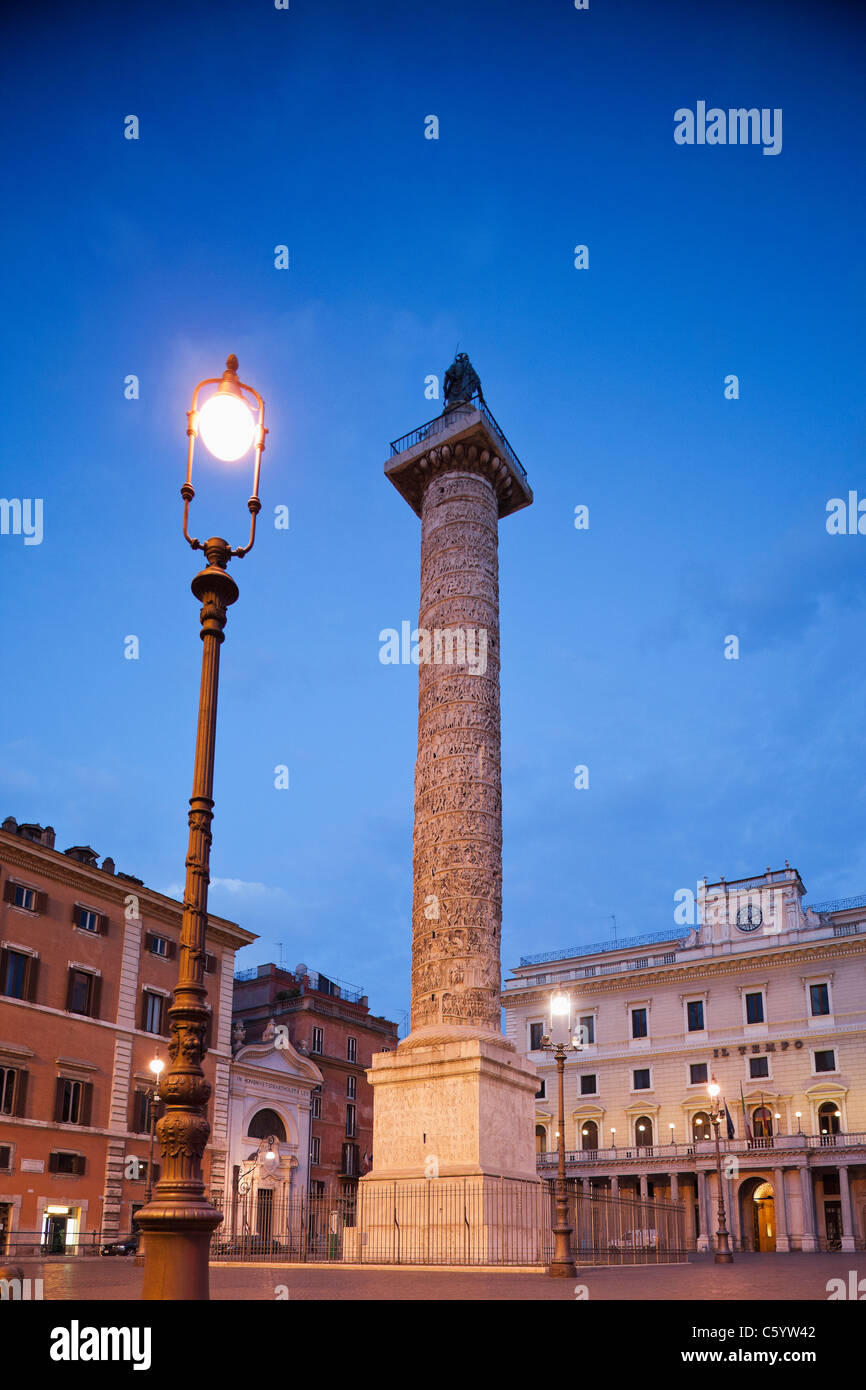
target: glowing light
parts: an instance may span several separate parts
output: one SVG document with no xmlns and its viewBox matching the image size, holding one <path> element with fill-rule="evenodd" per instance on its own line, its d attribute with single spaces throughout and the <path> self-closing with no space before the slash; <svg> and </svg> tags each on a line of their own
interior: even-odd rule
<svg viewBox="0 0 866 1390">
<path fill-rule="evenodd" d="M 158 1080 L 161 1073 L 165 1066 L 164 1060 L 156 1056 L 149 1064 L 150 1069 L 155 1075 Z"/>
<path fill-rule="evenodd" d="M 198 427 L 202 440 L 211 454 L 221 461 L 234 462 L 243 457 L 251 448 L 255 434 L 255 421 L 249 408 L 240 396 L 229 390 L 216 393 L 205 402 L 199 414 Z"/>
<path fill-rule="evenodd" d="M 562 992 L 558 992 L 552 996 L 551 1003 L 551 1012 L 552 1016 L 567 1016 L 570 1011 L 570 1003 L 568 995 Z"/>
</svg>

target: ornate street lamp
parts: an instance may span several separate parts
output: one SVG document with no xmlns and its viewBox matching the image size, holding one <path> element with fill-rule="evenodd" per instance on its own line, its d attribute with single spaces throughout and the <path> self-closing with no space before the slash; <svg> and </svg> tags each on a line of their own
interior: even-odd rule
<svg viewBox="0 0 866 1390">
<path fill-rule="evenodd" d="M 707 1088 L 711 1103 L 709 1118 L 715 1134 L 716 1162 L 718 1185 L 718 1225 L 714 1263 L 729 1264 L 733 1262 L 726 1222 L 720 1146 L 720 1126 L 722 1113 L 718 1099 L 721 1089 L 713 1076 Z"/>
<path fill-rule="evenodd" d="M 555 1182 L 554 1254 L 548 1270 L 549 1277 L 568 1278 L 575 1276 L 576 1270 L 572 1249 L 572 1229 L 568 1217 L 568 1199 L 565 1176 L 564 1066 L 568 1049 L 581 1047 L 579 1040 L 573 1038 L 570 1023 L 571 1007 L 570 996 L 559 990 L 550 997 L 550 1033 L 542 1038 L 541 1047 L 554 1053 L 558 1075 L 558 1093 L 557 1176 Z"/>
<path fill-rule="evenodd" d="M 157 1126 L 163 1168 L 152 1201 L 137 1213 L 136 1220 L 143 1233 L 145 1262 L 142 1298 L 146 1300 L 205 1300 L 209 1298 L 209 1248 L 212 1231 L 221 1223 L 222 1215 L 204 1196 L 202 1157 L 210 1131 L 205 1111 L 211 1091 L 201 1066 L 209 1017 L 204 979 L 215 740 L 220 647 L 229 607 L 240 594 L 226 567 L 232 557 L 242 558 L 254 545 L 256 520 L 261 507 L 258 491 L 261 458 L 265 443 L 264 404 L 260 394 L 237 378 L 237 357 L 229 356 L 223 377 L 204 380 L 196 386 L 187 416 L 188 456 L 186 480 L 180 491 L 184 501 L 183 536 L 194 550 L 203 550 L 208 565 L 192 579 L 192 592 L 201 604 L 202 667 L 180 947 L 178 979 L 170 1009 L 169 1067 L 161 1089 L 166 1111 Z M 195 441 L 199 434 L 211 455 L 225 462 L 236 462 L 254 449 L 253 485 L 248 504 L 251 521 L 248 544 L 234 549 L 220 536 L 201 542 L 188 533 L 189 507 L 195 493 L 191 482 Z M 199 406 L 200 392 L 214 385 L 217 389 Z"/>
<path fill-rule="evenodd" d="M 158 1053 L 149 1064 L 149 1068 L 154 1075 L 154 1085 L 147 1091 L 148 1113 L 150 1141 L 146 1188 L 145 1189 L 145 1205 L 149 1204 L 152 1198 L 153 1186 L 154 1149 L 156 1112 L 161 1099 L 159 1092 L 159 1079 L 165 1064 Z"/>
</svg>

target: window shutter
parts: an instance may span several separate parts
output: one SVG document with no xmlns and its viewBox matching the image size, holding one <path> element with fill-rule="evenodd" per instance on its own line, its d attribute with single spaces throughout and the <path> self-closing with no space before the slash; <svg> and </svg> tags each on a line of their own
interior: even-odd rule
<svg viewBox="0 0 866 1390">
<path fill-rule="evenodd" d="M 107 914 L 100 914 L 98 920 L 97 929 L 99 934 L 106 937 L 109 933 L 110 923 Z"/>
<path fill-rule="evenodd" d="M 141 996 L 140 1019 L 139 1025 L 140 1029 L 145 1030 L 147 1021 L 147 991 L 143 990 Z"/>
<path fill-rule="evenodd" d="M 16 885 L 7 878 L 4 886 L 3 895 L 3 901 L 9 903 L 14 902 L 15 892 Z"/>
<path fill-rule="evenodd" d="M 80 1154 L 74 1156 L 74 1170 L 77 1175 L 84 1175 L 86 1168 L 86 1160 L 85 1156 Z"/>
<path fill-rule="evenodd" d="M 211 953 L 206 953 L 204 960 L 204 973 L 214 973 L 217 968 L 217 957 Z"/>
<path fill-rule="evenodd" d="M 90 1017 L 97 1019 L 101 1017 L 100 1011 L 102 978 L 99 976 L 92 976 L 90 1003 L 91 1001 Z"/>
<path fill-rule="evenodd" d="M 91 1124 L 93 1084 L 89 1082 L 82 1084 L 82 1090 L 79 1119 L 79 1123 L 86 1126 Z"/>
<path fill-rule="evenodd" d="M 26 1070 L 22 1069 L 17 1072 L 15 1096 L 14 1113 L 16 1117 L 25 1117 L 26 1113 L 26 1105 L 28 1074 Z"/>
<path fill-rule="evenodd" d="M 55 1173 L 59 1172 L 59 1153 L 53 1150 L 49 1155 L 49 1172 Z"/>
<path fill-rule="evenodd" d="M 44 914 L 47 907 L 47 894 L 44 892 L 37 892 L 35 895 L 35 906 L 34 911 L 40 914 Z"/>
<path fill-rule="evenodd" d="M 68 970 L 68 979 L 66 1003 L 65 1007 L 67 1011 L 71 1011 L 73 999 L 74 981 L 74 970 L 70 967 Z"/>
<path fill-rule="evenodd" d="M 152 953 L 155 939 L 155 934 L 151 932 L 146 932 L 145 937 L 145 950 Z"/>
<path fill-rule="evenodd" d="M 80 914 L 81 910 L 78 904 L 74 904 L 72 908 L 72 921 L 74 926 L 78 926 L 80 922 Z"/>
<path fill-rule="evenodd" d="M 172 940 L 168 940 L 168 959 L 175 959 L 177 952 L 177 943 Z"/>
<path fill-rule="evenodd" d="M 8 950 L 5 948 L 0 948 L 0 992 L 5 991 L 8 965 Z"/>
<path fill-rule="evenodd" d="M 64 1089 L 64 1078 L 58 1077 L 56 1081 L 55 1107 L 54 1116 L 55 1123 L 62 1123 Z"/>
<path fill-rule="evenodd" d="M 39 958 L 32 955 L 29 959 L 25 981 L 25 997 L 28 1002 L 36 1002 L 37 988 L 39 965 Z"/>
</svg>

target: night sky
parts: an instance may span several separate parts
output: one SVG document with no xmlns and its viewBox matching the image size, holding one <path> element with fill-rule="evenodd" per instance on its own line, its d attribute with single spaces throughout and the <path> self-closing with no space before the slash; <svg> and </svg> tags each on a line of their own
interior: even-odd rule
<svg viewBox="0 0 866 1390">
<path fill-rule="evenodd" d="M 237 959 L 242 969 L 282 956 L 364 987 L 375 1010 L 398 1018 L 408 1004 L 416 667 L 381 664 L 379 631 L 417 619 L 420 523 L 382 474 L 393 440 L 439 412 L 424 383 L 465 349 L 535 491 L 535 505 L 501 523 L 504 888 L 503 968 L 522 955 L 611 937 L 672 928 L 675 892 L 703 875 L 735 878 L 792 862 L 814 901 L 865 891 L 864 536 L 827 534 L 829 499 L 864 496 L 864 33 L 854 5 L 591 2 L 376 3 L 114 4 L 25 8 L 4 17 L 2 301 L 3 497 L 43 500 L 42 543 L 0 535 L 3 650 L 0 814 L 56 826 L 58 849 L 86 842 L 158 891 L 181 892 L 199 674 L 198 607 L 188 587 L 198 563 L 180 533 L 189 395 L 233 353 L 268 405 L 260 532 L 253 554 L 231 566 L 241 590 L 222 651 L 211 906 L 262 936 Z M 708 107 L 783 110 L 783 149 L 675 143 L 674 111 Z M 249 467 L 219 464 L 197 451 L 194 532 L 246 540 Z M 589 269 L 575 269 L 575 245 L 589 247 Z M 574 789 L 576 765 L 589 767 L 589 788 Z M 289 247 L 289 270 L 275 269 L 276 246 Z M 589 506 L 589 530 L 573 526 L 578 505 Z M 139 139 L 124 138 L 126 116 L 139 117 Z M 272 525 L 278 505 L 290 510 L 289 530 Z M 424 138 L 428 115 L 439 117 L 439 140 Z M 290 789 L 275 789 L 275 767 L 285 764 Z M 128 375 L 139 377 L 139 399 L 124 398 Z M 126 637 L 139 638 L 139 659 L 125 659 Z"/>
</svg>

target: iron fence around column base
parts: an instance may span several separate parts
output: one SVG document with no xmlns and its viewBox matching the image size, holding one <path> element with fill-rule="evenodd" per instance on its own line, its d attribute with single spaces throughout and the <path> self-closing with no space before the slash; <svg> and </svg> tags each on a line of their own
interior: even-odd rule
<svg viewBox="0 0 866 1390">
<path fill-rule="evenodd" d="M 368 1180 L 353 1187 L 334 1187 L 318 1193 L 285 1198 L 274 1188 L 264 1200 L 257 1191 L 235 1198 L 224 1211 L 225 1219 L 212 1238 L 211 1259 L 217 1261 L 300 1262 L 444 1266 L 547 1266 L 553 1257 L 554 1182 L 476 1176 L 457 1179 Z M 655 1264 L 687 1260 L 683 1204 L 578 1190 L 576 1182 L 567 1181 L 575 1258 L 578 1264 Z"/>
</svg>

